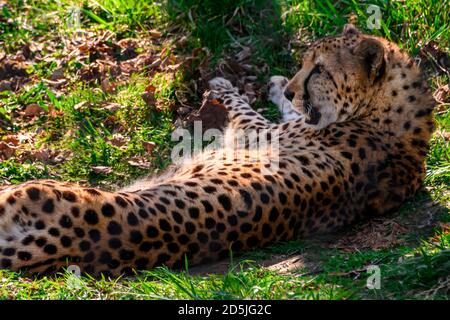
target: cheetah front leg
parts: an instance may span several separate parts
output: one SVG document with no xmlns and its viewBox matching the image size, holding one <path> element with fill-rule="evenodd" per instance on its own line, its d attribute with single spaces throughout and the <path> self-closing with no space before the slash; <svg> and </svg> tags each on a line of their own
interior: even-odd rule
<svg viewBox="0 0 450 320">
<path fill-rule="evenodd" d="M 240 129 L 245 131 L 249 130 L 266 129 L 270 127 L 271 123 L 260 114 L 253 110 L 244 97 L 239 94 L 238 89 L 231 84 L 230 81 L 220 77 L 216 77 L 209 82 L 209 85 L 212 91 L 212 96 L 225 106 L 228 112 L 230 124 L 228 125 L 233 129 L 238 130 Z"/>
<path fill-rule="evenodd" d="M 268 99 L 272 102 L 277 105 L 280 112 L 282 116 L 282 122 L 287 122 L 292 120 L 296 120 L 303 117 L 300 113 L 294 109 L 292 103 L 285 97 L 284 92 L 286 86 L 288 82 L 288 78 L 281 76 L 271 76 L 269 83 L 269 90 Z"/>
</svg>

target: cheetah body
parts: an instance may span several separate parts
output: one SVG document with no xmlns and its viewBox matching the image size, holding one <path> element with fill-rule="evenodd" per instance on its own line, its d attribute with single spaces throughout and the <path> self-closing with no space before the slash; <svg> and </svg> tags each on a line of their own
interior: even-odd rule
<svg viewBox="0 0 450 320">
<path fill-rule="evenodd" d="M 424 174 L 424 160 L 433 126 L 432 110 L 434 103 L 418 69 L 399 48 L 383 39 L 361 34 L 349 26 L 341 36 L 319 40 L 306 52 L 302 69 L 290 82 L 280 76 L 271 78 L 270 99 L 280 106 L 285 122 L 278 124 L 271 123 L 255 112 L 228 81 L 218 78 L 211 81 L 211 96 L 227 109 L 230 129 L 279 131 L 278 167 L 269 169 L 266 162 L 215 158 L 211 155 L 173 167 L 160 177 L 140 181 L 138 185 L 116 192 L 109 192 L 51 180 L 32 181 L 20 185 L 0 187 L 0 268 L 41 273 L 51 272 L 75 263 L 86 273 L 115 275 L 158 266 L 182 267 L 187 259 L 190 265 L 204 263 L 228 256 L 230 252 L 265 246 L 270 243 L 335 230 L 367 216 L 380 215 L 396 209 L 420 187 Z M 292 101 L 285 98 L 284 92 L 294 92 Z"/>
</svg>

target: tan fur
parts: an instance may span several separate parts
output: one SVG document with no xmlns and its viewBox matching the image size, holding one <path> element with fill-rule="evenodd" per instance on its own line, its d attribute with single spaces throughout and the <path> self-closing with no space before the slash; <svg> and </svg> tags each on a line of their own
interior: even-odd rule
<svg viewBox="0 0 450 320">
<path fill-rule="evenodd" d="M 255 112 L 227 81 L 219 78 L 211 81 L 212 93 L 227 109 L 232 129 L 280 130 L 280 168 L 267 172 L 266 163 L 212 158 L 192 161 L 172 169 L 161 177 L 143 181 L 127 190 L 113 193 L 54 181 L 33 181 L 19 185 L 0 188 L 0 267 L 15 270 L 25 269 L 38 273 L 52 272 L 65 265 L 76 264 L 86 273 L 114 275 L 164 264 L 173 267 L 182 267 L 186 256 L 191 265 L 210 261 L 227 256 L 229 252 L 264 246 L 275 241 L 287 240 L 315 233 L 335 230 L 366 216 L 379 215 L 396 209 L 420 187 L 424 174 L 424 161 L 433 127 L 433 100 L 416 66 L 397 46 L 383 39 L 360 34 L 348 27 L 344 35 L 320 40 L 305 54 L 302 68 L 286 87 L 294 93 L 293 106 L 301 113 L 305 113 L 305 81 L 319 63 L 323 70 L 312 76 L 307 87 L 310 106 L 322 115 L 317 123 L 311 123 L 306 116 L 279 124 L 272 124 Z"/>
</svg>

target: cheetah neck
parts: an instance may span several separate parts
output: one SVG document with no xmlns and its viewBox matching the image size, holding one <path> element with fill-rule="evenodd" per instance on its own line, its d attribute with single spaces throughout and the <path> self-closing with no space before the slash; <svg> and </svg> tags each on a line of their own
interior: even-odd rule
<svg viewBox="0 0 450 320">
<path fill-rule="evenodd" d="M 365 120 L 370 126 L 374 127 L 386 137 L 387 142 L 398 147 L 405 147 L 412 155 L 416 154 L 419 158 L 424 158 L 428 149 L 428 145 L 434 126 L 434 118 L 432 113 L 435 103 L 427 84 L 422 75 L 418 67 L 410 60 L 408 56 L 399 50 L 391 49 L 387 55 L 387 60 L 386 73 L 380 83 L 373 88 L 374 92 L 373 97 L 366 109 Z"/>
</svg>

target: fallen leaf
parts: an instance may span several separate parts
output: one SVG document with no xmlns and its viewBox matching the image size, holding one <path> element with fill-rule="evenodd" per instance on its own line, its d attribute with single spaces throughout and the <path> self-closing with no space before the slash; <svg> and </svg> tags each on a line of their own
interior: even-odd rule
<svg viewBox="0 0 450 320">
<path fill-rule="evenodd" d="M 6 60 L 1 63 L 0 66 L 0 80 L 8 79 L 14 76 L 22 77 L 26 77 L 28 76 L 27 69 L 27 64 L 22 62 L 20 62 L 13 60 L 6 59 Z"/>
<path fill-rule="evenodd" d="M 150 84 L 151 85 L 149 85 L 145 88 L 145 92 L 149 92 L 154 93 L 156 91 L 156 87 Z"/>
<path fill-rule="evenodd" d="M 83 101 L 79 103 L 76 104 L 76 106 L 75 104 L 73 108 L 76 110 L 79 110 L 83 108 L 88 102 L 87 101 Z"/>
<path fill-rule="evenodd" d="M 256 94 L 254 90 L 253 85 L 252 83 L 245 83 L 244 88 L 244 93 L 248 98 L 250 104 L 254 102 L 256 99 Z"/>
<path fill-rule="evenodd" d="M 444 103 L 448 103 L 450 100 L 450 91 L 448 83 L 447 85 L 441 86 L 433 93 L 433 97 L 434 97 L 436 101 L 442 104 Z"/>
<path fill-rule="evenodd" d="M 154 38 L 159 38 L 163 35 L 162 34 L 160 31 L 153 29 L 149 31 L 149 35 Z"/>
<path fill-rule="evenodd" d="M 58 68 L 54 70 L 51 76 L 51 80 L 56 81 L 64 78 L 64 68 Z"/>
<path fill-rule="evenodd" d="M 17 135 L 9 134 L 11 135 L 7 135 L 1 139 L 8 144 L 15 146 L 19 145 L 20 139 Z"/>
<path fill-rule="evenodd" d="M 108 174 L 112 172 L 112 168 L 107 166 L 95 166 L 91 167 L 91 168 L 94 172 L 104 174 Z"/>
<path fill-rule="evenodd" d="M 437 42 L 431 41 L 424 46 L 419 50 L 419 56 L 426 59 L 431 60 L 437 66 L 440 71 L 448 74 L 450 71 L 450 54 L 439 47 Z"/>
<path fill-rule="evenodd" d="M 46 113 L 46 111 L 36 103 L 28 104 L 24 111 L 24 116 L 27 117 L 32 117 L 41 115 Z"/>
<path fill-rule="evenodd" d="M 147 106 L 155 106 L 156 102 L 156 98 L 154 97 L 154 93 L 152 92 L 145 92 L 141 94 L 141 98 L 143 99 Z"/>
<path fill-rule="evenodd" d="M 149 169 L 151 168 L 151 164 L 146 158 L 142 157 L 135 157 L 128 161 L 128 163 L 129 165 L 143 169 Z"/>
<path fill-rule="evenodd" d="M 60 110 L 56 109 L 54 105 L 50 105 L 48 109 L 48 113 L 49 117 L 54 119 L 55 118 L 62 117 L 64 114 L 63 110 Z"/>
<path fill-rule="evenodd" d="M 36 160 L 43 161 L 41 162 L 48 163 L 50 158 L 51 158 L 51 150 L 49 149 L 40 149 L 42 150 L 38 150 L 32 153 L 33 158 Z"/>
<path fill-rule="evenodd" d="M 102 104 L 104 109 L 106 109 L 111 111 L 113 112 L 124 108 L 126 107 L 117 103 L 104 103 L 106 104 Z"/>
<path fill-rule="evenodd" d="M 336 243 L 332 243 L 332 247 L 340 249 L 346 252 L 352 252 L 357 251 L 362 248 L 370 248 L 374 250 L 379 250 L 391 247 L 400 244 L 403 240 L 399 237 L 408 231 L 407 228 L 401 225 L 393 219 L 373 219 L 361 226 L 356 226 L 357 230 L 356 232 L 342 238 Z"/>
<path fill-rule="evenodd" d="M 118 147 L 120 147 L 128 143 L 128 138 L 127 138 L 122 135 L 118 133 L 117 133 L 113 135 L 112 138 L 106 140 L 112 145 Z"/>
<path fill-rule="evenodd" d="M 1 80 L 0 83 L 0 92 L 5 91 L 11 91 L 12 89 L 12 82 L 8 80 Z"/>
<path fill-rule="evenodd" d="M 251 57 L 251 48 L 249 47 L 244 47 L 240 52 L 236 54 L 236 59 L 238 62 L 242 62 L 242 61 L 246 60 Z"/>
<path fill-rule="evenodd" d="M 101 81 L 101 85 L 102 91 L 106 93 L 110 93 L 110 94 L 115 92 L 116 90 L 116 85 L 110 82 L 108 78 L 106 78 Z"/>
<path fill-rule="evenodd" d="M 16 147 L 12 144 L 8 143 L 4 141 L 0 141 L 0 158 L 7 160 L 9 159 L 15 154 L 17 147 Z"/>
<path fill-rule="evenodd" d="M 228 121 L 228 113 L 224 105 L 220 103 L 217 99 L 210 99 L 210 93 L 206 92 L 204 95 L 204 99 L 201 107 L 198 111 L 191 114 L 187 119 L 188 123 L 193 123 L 197 121 L 201 121 L 202 125 L 202 130 L 205 131 L 209 129 L 222 129 L 227 125 Z"/>
<path fill-rule="evenodd" d="M 47 79 L 42 79 L 45 83 L 53 87 L 59 88 L 68 83 L 68 80 L 66 79 L 51 80 Z"/>
<path fill-rule="evenodd" d="M 151 142 L 143 141 L 142 144 L 144 148 L 147 152 L 147 153 L 151 154 L 156 145 L 154 142 Z"/>
<path fill-rule="evenodd" d="M 177 71 L 180 67 L 183 64 L 181 63 L 177 63 L 179 64 L 170 65 L 166 67 L 166 70 L 173 71 Z"/>
<path fill-rule="evenodd" d="M 38 150 L 35 150 L 30 152 L 26 152 L 20 156 L 22 160 L 29 159 L 31 159 L 40 161 L 46 164 L 56 164 L 61 163 L 66 160 L 70 153 L 72 152 L 68 151 L 63 152 L 59 150 L 53 150 L 45 147 Z"/>
</svg>

